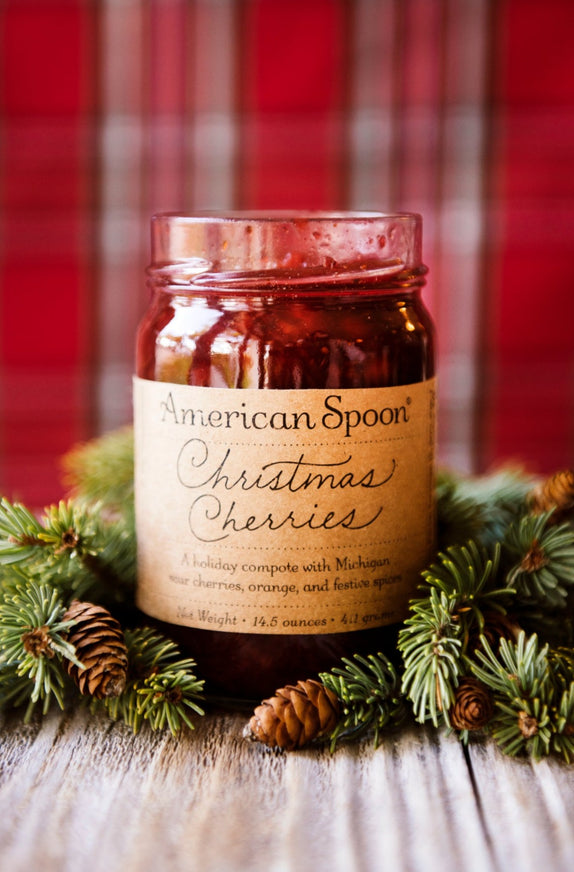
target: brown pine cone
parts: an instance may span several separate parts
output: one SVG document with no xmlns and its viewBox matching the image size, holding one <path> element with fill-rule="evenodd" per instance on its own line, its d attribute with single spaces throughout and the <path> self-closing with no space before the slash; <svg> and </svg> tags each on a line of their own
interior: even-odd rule
<svg viewBox="0 0 574 872">
<path fill-rule="evenodd" d="M 478 730 L 484 727 L 491 720 L 494 710 L 492 696 L 487 687 L 480 681 L 472 677 L 467 677 L 462 680 L 455 693 L 455 701 L 449 712 L 450 722 L 453 727 L 458 730 Z"/>
<path fill-rule="evenodd" d="M 574 469 L 566 469 L 556 473 L 539 484 L 531 493 L 529 497 L 529 508 L 535 514 L 541 514 L 555 508 L 550 521 L 556 523 L 565 520 L 574 513 Z"/>
<path fill-rule="evenodd" d="M 247 729 L 249 735 L 272 748 L 291 750 L 300 748 L 317 738 L 332 731 L 339 720 L 339 701 L 334 693 L 316 680 L 298 681 L 297 686 L 289 685 L 276 691 L 275 696 L 265 700 L 255 709 Z"/>
<path fill-rule="evenodd" d="M 65 660 L 66 668 L 82 694 L 92 696 L 98 699 L 119 696 L 125 688 L 128 663 L 127 650 L 122 629 L 119 623 L 104 607 L 90 603 L 74 600 L 63 617 L 65 621 L 74 620 L 75 624 L 70 629 L 67 635 L 67 641 L 75 646 L 77 659 L 85 666 L 81 669 L 70 660 Z"/>
</svg>

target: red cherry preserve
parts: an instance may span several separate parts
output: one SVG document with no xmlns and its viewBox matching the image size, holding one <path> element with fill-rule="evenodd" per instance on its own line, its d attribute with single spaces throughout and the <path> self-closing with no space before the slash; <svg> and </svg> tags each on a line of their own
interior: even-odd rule
<svg viewBox="0 0 574 872">
<path fill-rule="evenodd" d="M 343 655 L 389 649 L 434 547 L 434 443 L 435 395 L 433 326 L 420 297 L 426 271 L 421 259 L 421 217 L 410 213 L 236 213 L 191 215 L 159 214 L 152 219 L 151 303 L 138 331 L 134 398 L 139 607 L 195 658 L 211 692 L 253 700 L 270 695 L 276 688 L 331 668 Z"/>
</svg>

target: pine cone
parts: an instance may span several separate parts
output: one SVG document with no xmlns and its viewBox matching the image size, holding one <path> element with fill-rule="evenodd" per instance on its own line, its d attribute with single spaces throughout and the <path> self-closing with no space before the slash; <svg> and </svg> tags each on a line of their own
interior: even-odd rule
<svg viewBox="0 0 574 872">
<path fill-rule="evenodd" d="M 478 730 L 484 727 L 490 720 L 493 714 L 493 705 L 492 696 L 488 688 L 480 681 L 472 677 L 468 677 L 462 680 L 455 693 L 455 701 L 449 712 L 451 725 L 458 730 Z"/>
<path fill-rule="evenodd" d="M 566 469 L 556 473 L 539 484 L 531 493 L 529 497 L 530 510 L 535 514 L 541 514 L 555 508 L 550 520 L 555 523 L 565 520 L 574 513 L 574 469 Z"/>
<path fill-rule="evenodd" d="M 315 739 L 332 731 L 339 720 L 339 704 L 337 696 L 317 680 L 298 681 L 297 686 L 289 685 L 276 691 L 275 696 L 262 702 L 255 710 L 247 729 L 249 735 L 272 748 L 291 750 L 302 747 Z"/>
<path fill-rule="evenodd" d="M 67 671 L 83 694 L 92 696 L 98 699 L 119 696 L 125 688 L 128 663 L 127 650 L 122 629 L 117 620 L 103 607 L 91 603 L 74 600 L 63 617 L 65 621 L 74 620 L 75 624 L 68 632 L 67 641 L 75 646 L 77 658 L 84 664 L 84 669 L 80 668 L 70 660 L 65 661 Z"/>
</svg>

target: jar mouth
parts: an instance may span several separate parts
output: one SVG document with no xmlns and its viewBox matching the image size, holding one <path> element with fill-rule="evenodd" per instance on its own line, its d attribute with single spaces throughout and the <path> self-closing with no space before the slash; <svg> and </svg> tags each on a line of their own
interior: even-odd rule
<svg viewBox="0 0 574 872">
<path fill-rule="evenodd" d="M 165 211 L 157 213 L 152 216 L 152 222 L 165 220 L 186 223 L 238 223 L 242 222 L 289 223 L 297 223 L 302 221 L 333 222 L 379 221 L 381 219 L 393 219 L 416 223 L 422 220 L 420 213 L 399 211 L 390 213 L 371 210 L 302 210 L 273 209 L 269 210 L 199 210 L 193 213 L 185 213 Z"/>
<path fill-rule="evenodd" d="M 188 214 L 171 212 L 159 213 L 152 218 L 152 271 L 184 263 L 190 275 L 231 273 L 240 275 L 244 282 L 248 273 L 282 273 L 304 282 L 312 274 L 333 279 L 340 274 L 343 282 L 352 273 L 395 270 L 417 270 L 421 267 L 422 221 L 420 214 L 405 212 L 389 213 L 365 211 L 234 211 L 207 211 Z"/>
</svg>

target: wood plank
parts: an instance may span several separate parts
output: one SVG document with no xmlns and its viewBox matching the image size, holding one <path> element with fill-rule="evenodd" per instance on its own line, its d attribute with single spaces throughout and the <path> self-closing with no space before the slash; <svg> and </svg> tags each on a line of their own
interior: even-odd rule
<svg viewBox="0 0 574 872">
<path fill-rule="evenodd" d="M 382 871 L 498 872 L 507 868 L 539 869 L 542 862 L 554 872 L 571 867 L 574 790 L 570 770 L 550 762 L 535 767 L 506 759 L 490 744 L 470 750 L 481 800 L 477 802 L 465 755 L 457 739 L 420 729 L 389 733 L 376 751 L 368 740 L 340 747 L 332 756 L 326 748 L 278 756 L 242 738 L 243 716 L 223 712 L 200 720 L 196 729 L 175 739 L 166 733 L 154 734 L 145 729 L 136 737 L 124 726 L 78 711 L 66 714 L 55 712 L 25 728 L 10 716 L 0 728 L 0 871 L 78 872 L 181 872 L 244 872 L 378 872 Z M 535 834 L 535 821 L 540 820 L 544 834 Z"/>
<path fill-rule="evenodd" d="M 486 831 L 493 848 L 495 858 L 499 869 L 539 870 L 544 869 L 554 872 L 570 872 L 574 867 L 574 770 L 556 759 L 543 760 L 537 763 L 526 760 L 509 758 L 501 753 L 492 742 L 470 746 L 469 753 L 474 777 L 481 804 Z"/>
</svg>

